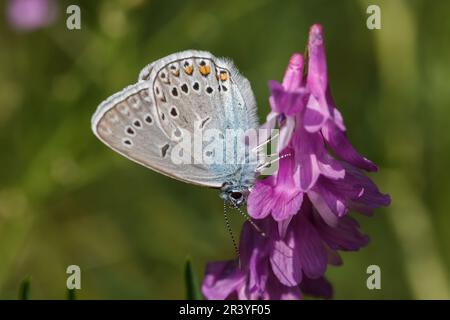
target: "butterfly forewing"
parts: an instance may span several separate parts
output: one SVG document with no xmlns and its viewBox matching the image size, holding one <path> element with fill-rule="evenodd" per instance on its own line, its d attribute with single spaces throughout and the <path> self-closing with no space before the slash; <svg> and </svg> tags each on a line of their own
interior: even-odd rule
<svg viewBox="0 0 450 320">
<path fill-rule="evenodd" d="M 198 157 L 192 148 L 185 151 L 189 153 L 190 163 L 173 163 L 170 154 L 176 145 L 185 138 L 194 139 L 201 133 L 208 129 L 215 129 L 224 133 L 228 129 L 239 129 L 246 130 L 257 126 L 254 98 L 248 81 L 239 74 L 230 61 L 216 58 L 207 52 L 189 50 L 168 56 L 153 63 L 143 69 L 139 77 L 139 82 L 114 95 L 101 104 L 93 117 L 92 124 L 95 134 L 106 144 L 119 153 L 145 166 L 167 175 L 188 182 L 213 187 L 219 187 L 233 179 L 237 171 L 242 175 L 242 166 L 237 164 L 208 165 L 197 161 L 193 158 Z M 244 170 L 255 171 L 253 167 Z"/>
</svg>

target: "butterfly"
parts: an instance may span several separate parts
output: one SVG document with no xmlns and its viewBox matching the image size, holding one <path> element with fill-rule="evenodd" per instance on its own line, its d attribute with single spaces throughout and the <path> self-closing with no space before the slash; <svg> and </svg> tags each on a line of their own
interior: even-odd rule
<svg viewBox="0 0 450 320">
<path fill-rule="evenodd" d="M 110 148 L 122 155 L 148 168 L 183 182 L 220 189 L 220 195 L 225 201 L 237 207 L 244 203 L 259 171 L 261 161 L 236 161 L 232 162 L 196 161 L 199 156 L 201 160 L 214 153 L 236 158 L 238 153 L 245 160 L 258 153 L 257 148 L 248 149 L 243 153 L 236 149 L 237 143 L 232 143 L 230 149 L 224 141 L 225 134 L 232 130 L 247 132 L 258 128 L 255 99 L 249 81 L 239 73 L 237 69 L 229 59 L 218 58 L 208 52 L 202 51 L 188 50 L 167 56 L 151 63 L 142 69 L 137 82 L 108 98 L 99 105 L 91 120 L 92 129 L 95 135 Z M 187 147 L 179 149 L 183 140 L 194 139 L 209 130 L 214 132 L 208 144 L 203 140 L 198 150 L 187 142 Z M 185 161 L 174 161 L 173 155 L 176 149 Z"/>
</svg>

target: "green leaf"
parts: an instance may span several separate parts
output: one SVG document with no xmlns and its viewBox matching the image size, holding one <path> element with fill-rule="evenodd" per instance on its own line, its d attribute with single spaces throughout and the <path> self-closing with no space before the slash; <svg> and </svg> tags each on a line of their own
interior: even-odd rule
<svg viewBox="0 0 450 320">
<path fill-rule="evenodd" d="M 76 300 L 76 289 L 67 289 L 67 300 Z"/>
<path fill-rule="evenodd" d="M 189 258 L 188 258 L 186 262 L 185 269 L 185 274 L 186 294 L 186 298 L 189 300 L 202 300 L 203 298 L 199 288 L 197 277 L 193 270 L 191 262 Z"/>
<path fill-rule="evenodd" d="M 26 277 L 21 283 L 20 285 L 19 294 L 19 299 L 22 300 L 27 300 L 29 299 L 30 287 L 30 277 Z"/>
</svg>

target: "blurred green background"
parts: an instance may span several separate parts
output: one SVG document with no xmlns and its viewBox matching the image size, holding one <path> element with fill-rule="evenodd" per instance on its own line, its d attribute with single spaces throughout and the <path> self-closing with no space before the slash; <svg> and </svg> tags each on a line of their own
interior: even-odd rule
<svg viewBox="0 0 450 320">
<path fill-rule="evenodd" d="M 80 265 L 82 289 L 76 293 L 78 298 L 183 299 L 185 295 L 183 272 L 186 257 L 190 256 L 200 280 L 207 261 L 229 259 L 235 254 L 223 221 L 222 204 L 216 191 L 188 185 L 157 174 L 114 153 L 95 138 L 90 129 L 90 117 L 102 100 L 136 80 L 139 70 L 148 63 L 173 52 L 193 48 L 232 58 L 252 84 L 258 102 L 260 120 L 269 112 L 267 80 L 281 80 L 290 55 L 305 48 L 309 26 L 316 22 L 324 24 L 331 88 L 346 122 L 350 139 L 357 149 L 380 166 L 380 172 L 372 176 L 382 191 L 391 194 L 393 201 L 389 208 L 377 210 L 373 218 L 358 218 L 373 242 L 360 252 L 343 254 L 344 266 L 327 270 L 337 299 L 409 299 L 450 298 L 450 188 L 448 166 L 450 159 L 450 40 L 450 1 L 355 1 L 277 1 L 273 0 L 185 1 L 148 1 L 138 0 L 81 1 L 58 1 L 58 16 L 52 25 L 32 32 L 16 31 L 6 19 L 7 0 L 0 3 L 0 53 L 0 299 L 15 299 L 22 279 L 31 276 L 31 298 L 64 299 L 68 264 Z M 66 6 L 77 3 L 81 8 L 82 30 L 66 29 Z M 366 286 L 366 268 L 373 264 L 380 265 L 382 274 L 382 289 L 370 291 Z M 382 30 L 368 30 L 366 8 L 371 3 L 381 7 Z M 239 232 L 242 218 L 236 214 L 232 218 L 235 232 Z"/>
</svg>

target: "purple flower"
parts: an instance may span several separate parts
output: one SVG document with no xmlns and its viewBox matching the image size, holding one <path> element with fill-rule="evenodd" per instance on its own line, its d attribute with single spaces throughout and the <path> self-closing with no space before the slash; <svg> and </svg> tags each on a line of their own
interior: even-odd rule
<svg viewBox="0 0 450 320">
<path fill-rule="evenodd" d="M 282 84 L 272 81 L 268 83 L 272 93 L 270 100 L 272 110 L 265 127 L 275 127 L 275 117 L 284 119 L 279 125 L 281 133 L 281 156 L 289 154 L 289 159 L 281 159 L 277 176 L 258 181 L 249 196 L 248 203 L 249 214 L 256 219 L 262 219 L 270 213 L 277 222 L 296 214 L 304 196 L 308 196 L 326 221 L 333 222 L 333 216 L 340 217 L 344 215 L 351 209 L 368 214 L 375 208 L 390 204 L 389 196 L 381 194 L 371 180 L 362 174 L 359 169 L 373 171 L 377 169 L 373 163 L 357 153 L 346 138 L 343 120 L 332 99 L 328 83 L 326 59 L 321 25 L 312 25 L 308 45 L 308 74 L 303 76 L 303 57 L 299 54 L 292 55 Z M 339 159 L 329 154 L 330 148 Z"/>
<path fill-rule="evenodd" d="M 275 175 L 257 181 L 248 198 L 248 211 L 250 216 L 255 219 L 266 236 L 262 237 L 248 222 L 243 227 L 240 241 L 241 267 L 236 260 L 208 264 L 202 288 L 206 299 L 300 299 L 303 293 L 329 298 L 332 294 L 332 286 L 324 277 L 328 265 L 340 265 L 342 261 L 337 251 L 355 251 L 368 244 L 369 239 L 359 231 L 359 224 L 347 214 L 352 210 L 370 216 L 375 208 L 390 205 L 390 196 L 381 193 L 373 182 L 363 174 L 362 170 L 376 171 L 377 167 L 354 149 L 346 137 L 343 119 L 332 98 L 328 82 L 327 69 L 322 29 L 321 25 L 313 25 L 310 30 L 308 46 L 308 74 L 303 74 L 304 62 L 301 53 L 292 55 L 282 83 L 269 81 L 271 111 L 263 127 L 268 128 L 280 127 L 279 157 L 279 168 Z"/>
<path fill-rule="evenodd" d="M 57 6 L 55 0 L 10 0 L 8 4 L 7 14 L 10 25 L 19 30 L 26 31 L 30 31 L 47 26 L 55 20 L 57 12 Z"/>
<path fill-rule="evenodd" d="M 375 184 L 358 169 L 348 164 L 341 162 L 345 170 L 345 177 L 340 180 L 327 179 L 323 177 L 319 179 L 315 186 L 311 190 L 307 192 L 309 198 L 323 218 L 331 224 L 333 224 L 334 218 L 344 216 L 350 209 L 366 215 L 371 215 L 374 209 L 382 206 L 386 206 L 390 204 L 390 197 L 380 192 Z"/>
<path fill-rule="evenodd" d="M 336 250 L 355 251 L 368 243 L 368 237 L 360 233 L 358 223 L 350 217 L 339 219 L 334 227 L 329 226 L 314 209 L 310 202 L 306 199 L 302 205 L 300 212 L 293 217 L 288 226 L 284 236 L 281 236 L 278 230 L 279 224 L 270 217 L 260 220 L 260 228 L 266 233 L 265 238 L 247 222 L 244 224 L 240 239 L 241 267 L 237 260 L 208 263 L 202 289 L 204 296 L 209 299 L 301 299 L 302 293 L 309 294 L 331 299 L 332 293 L 331 284 L 323 277 L 328 264 L 338 265 L 342 262 Z"/>
<path fill-rule="evenodd" d="M 272 93 L 269 100 L 272 110 L 267 117 L 267 122 L 261 127 L 271 129 L 275 127 L 277 119 L 284 123 L 280 127 L 279 151 L 283 150 L 287 145 L 291 138 L 295 125 L 295 116 L 306 103 L 307 96 L 307 92 L 302 85 L 303 79 L 303 73 L 304 61 L 302 55 L 297 53 L 292 55 L 285 74 L 282 84 L 272 80 L 268 82 Z"/>
<path fill-rule="evenodd" d="M 238 299 L 242 300 L 253 299 L 298 299 L 302 296 L 299 289 L 296 285 L 301 278 L 301 272 L 284 272 L 281 281 L 277 278 L 277 274 L 272 271 L 271 260 L 278 238 L 275 231 L 276 225 L 270 217 L 261 221 L 260 226 L 267 233 L 265 238 L 255 230 L 249 223 L 245 223 L 241 232 L 240 245 L 241 256 L 240 265 L 238 260 L 233 260 L 221 262 L 213 262 L 208 264 L 206 269 L 205 276 L 202 287 L 202 292 L 207 299 Z M 291 254 L 289 247 L 286 254 Z"/>
<path fill-rule="evenodd" d="M 301 206 L 303 198 L 303 194 L 299 188 L 298 174 L 296 174 L 296 165 L 293 157 L 287 156 L 279 160 L 279 169 L 276 176 L 271 176 L 263 180 L 259 180 L 255 187 L 257 189 L 250 193 L 248 201 L 248 210 L 250 215 L 257 219 L 262 219 L 272 213 L 273 218 L 277 221 L 282 221 L 297 213 Z M 293 153 L 293 150 L 287 148 L 282 155 L 287 155 Z"/>
<path fill-rule="evenodd" d="M 306 82 L 306 86 L 310 93 L 309 99 L 304 114 L 303 121 L 303 125 L 306 130 L 310 132 L 315 132 L 319 130 L 328 146 L 342 159 L 357 167 L 370 171 L 376 171 L 377 167 L 369 160 L 360 155 L 350 144 L 345 134 L 345 127 L 342 116 L 336 107 L 332 97 L 328 83 L 327 68 L 325 50 L 323 39 L 323 31 L 321 26 L 316 24 L 311 27 L 309 36 L 308 49 L 309 60 L 308 65 L 308 72 Z"/>
<path fill-rule="evenodd" d="M 312 133 L 307 131 L 302 124 L 302 116 L 300 113 L 296 118 L 296 127 L 291 140 L 292 145 L 295 151 L 296 162 L 299 167 L 299 175 L 300 189 L 305 192 L 311 189 L 316 183 L 320 176 L 328 177 L 330 179 L 343 179 L 345 175 L 345 171 L 340 163 L 328 154 L 325 145 L 323 137 L 320 132 L 316 132 Z"/>
</svg>

